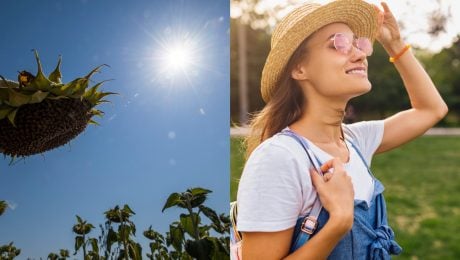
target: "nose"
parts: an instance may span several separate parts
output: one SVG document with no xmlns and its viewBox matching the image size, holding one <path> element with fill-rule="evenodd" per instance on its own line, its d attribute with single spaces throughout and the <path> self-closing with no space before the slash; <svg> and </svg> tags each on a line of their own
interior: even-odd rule
<svg viewBox="0 0 460 260">
<path fill-rule="evenodd" d="M 366 54 L 365 52 L 360 49 L 354 44 L 352 46 L 351 57 L 353 62 L 362 61 L 366 60 L 367 55 Z"/>
</svg>

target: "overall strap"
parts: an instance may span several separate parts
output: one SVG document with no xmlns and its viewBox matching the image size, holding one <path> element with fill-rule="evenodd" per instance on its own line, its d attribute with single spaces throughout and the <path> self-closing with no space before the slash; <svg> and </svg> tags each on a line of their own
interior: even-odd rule
<svg viewBox="0 0 460 260">
<path fill-rule="evenodd" d="M 291 252 L 295 251 L 300 247 L 307 242 L 307 241 L 317 228 L 318 224 L 317 220 L 320 213 L 322 209 L 322 205 L 319 199 L 318 195 L 315 200 L 310 214 L 303 219 L 300 231 L 298 235 L 294 240 L 291 246 Z M 312 165 L 319 174 L 322 175 L 322 171 L 320 169 L 321 163 L 311 150 L 308 144 L 303 137 L 298 135 L 290 129 L 284 129 L 280 134 L 286 135 L 291 137 L 298 141 L 301 145 L 305 151 Z M 317 166 L 315 163 L 316 160 Z"/>
<path fill-rule="evenodd" d="M 351 144 L 353 148 L 357 153 L 360 158 L 365 166 L 366 166 L 368 173 L 371 175 L 372 179 L 375 179 L 374 175 L 372 173 L 372 171 L 371 171 L 369 166 L 364 157 L 358 148 L 351 139 L 347 139 Z"/>
</svg>

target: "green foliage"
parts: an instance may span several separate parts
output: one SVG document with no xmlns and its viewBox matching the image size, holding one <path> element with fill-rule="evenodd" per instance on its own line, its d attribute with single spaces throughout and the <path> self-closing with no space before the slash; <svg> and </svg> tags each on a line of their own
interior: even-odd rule
<svg viewBox="0 0 460 260">
<path fill-rule="evenodd" d="M 0 203 L 0 216 L 3 215 L 6 210 L 7 206 L 8 208 L 8 203 L 7 205 L 6 201 L 1 200 Z"/>
<path fill-rule="evenodd" d="M 166 242 L 164 236 L 152 229 L 152 226 L 150 226 L 149 229 L 143 232 L 144 237 L 152 241 L 149 244 L 150 253 L 145 254 L 150 260 L 159 259 L 157 260 L 169 259 L 168 252 L 168 248 L 165 246 Z"/>
<path fill-rule="evenodd" d="M 253 29 L 248 25 L 241 25 L 245 26 L 246 34 L 247 49 L 246 56 L 247 54 L 248 88 L 249 111 L 257 111 L 263 108 L 264 104 L 260 92 L 260 83 L 262 70 L 267 56 L 270 49 L 270 36 L 265 29 Z M 237 30 L 238 20 L 234 19 L 231 19 L 230 34 L 231 41 L 230 52 L 230 98 L 231 122 L 239 122 L 239 108 L 238 58 L 238 51 Z"/>
<path fill-rule="evenodd" d="M 184 256 L 183 248 L 187 254 L 193 258 L 202 259 L 215 259 L 216 256 L 229 258 L 229 252 L 228 248 L 229 242 L 229 237 L 224 235 L 229 233 L 230 220 L 223 215 L 220 218 L 215 211 L 210 208 L 203 205 L 208 195 L 211 191 L 203 188 L 193 188 L 181 193 L 172 193 L 168 198 L 162 210 L 175 206 L 181 208 L 186 209 L 187 213 L 180 214 L 179 220 L 170 225 L 170 230 L 167 234 L 166 239 L 167 246 L 172 245 L 175 250 L 170 254 L 180 258 Z M 201 213 L 212 222 L 210 225 L 202 224 Z M 209 229 L 222 235 L 218 238 L 209 236 Z"/>
<path fill-rule="evenodd" d="M 179 220 L 170 224 L 170 229 L 165 236 L 152 229 L 151 225 L 142 235 L 150 241 L 148 251 L 145 255 L 149 259 L 157 259 L 161 260 L 172 259 L 188 260 L 195 259 L 229 259 L 229 234 L 230 220 L 228 215 L 223 214 L 219 215 L 212 209 L 204 205 L 208 195 L 211 191 L 200 187 L 188 189 L 184 192 L 171 194 L 167 200 L 162 210 L 173 207 L 185 208 L 188 212 L 180 214 Z M 81 250 L 84 260 L 131 259 L 135 260 L 142 259 L 142 246 L 134 240 L 136 227 L 131 218 L 135 213 L 127 204 L 122 207 L 117 205 L 104 213 L 106 220 L 105 225 L 99 225 L 101 233 L 97 238 L 89 236 L 94 230 L 94 226 L 77 215 L 76 218 L 77 222 L 71 229 L 75 233 L 74 256 Z M 20 254 L 20 249 L 15 248 L 12 242 L 8 245 L 0 247 L 0 260 L 7 259 L 12 259 Z M 47 258 L 53 260 L 60 260 L 70 258 L 69 251 L 61 249 L 59 253 L 50 253 Z M 204 217 L 210 220 L 210 224 L 202 223 Z M 219 237 L 211 236 L 210 231 L 217 233 Z M 0 205 L 7 205 L 5 201 L 0 201 Z"/>
<path fill-rule="evenodd" d="M 142 249 L 140 245 L 133 240 L 133 236 L 135 236 L 136 230 L 135 224 L 129 218 L 134 215 L 134 211 L 131 210 L 129 206 L 125 204 L 122 209 L 118 205 L 111 209 L 110 209 L 104 213 L 107 219 L 106 223 L 106 227 L 108 230 L 106 241 L 106 249 L 108 249 L 106 255 L 110 254 L 112 245 L 117 243 L 117 250 L 119 253 L 118 258 L 127 260 L 130 259 L 142 259 Z M 116 225 L 118 225 L 118 230 L 116 231 Z"/>
<path fill-rule="evenodd" d="M 60 249 L 59 254 L 54 253 L 50 253 L 47 258 L 47 259 L 54 260 L 64 260 L 70 257 L 69 251 L 66 249 Z"/>
<path fill-rule="evenodd" d="M 17 248 L 13 245 L 13 242 L 11 242 L 7 245 L 0 246 L 0 260 L 9 260 L 13 259 L 20 254 L 21 250 Z"/>
</svg>

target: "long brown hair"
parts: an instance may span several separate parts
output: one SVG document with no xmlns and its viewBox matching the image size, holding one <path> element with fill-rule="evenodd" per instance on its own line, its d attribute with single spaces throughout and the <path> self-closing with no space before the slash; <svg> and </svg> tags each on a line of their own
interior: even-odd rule
<svg viewBox="0 0 460 260">
<path fill-rule="evenodd" d="M 291 72 L 300 61 L 304 58 L 307 53 L 307 38 L 303 41 L 290 58 L 269 101 L 261 111 L 255 114 L 251 120 L 250 125 L 251 130 L 249 135 L 245 139 L 246 157 L 247 159 L 254 149 L 261 143 L 297 120 L 301 117 L 305 99 L 303 92 L 296 81 L 291 76 Z"/>
</svg>

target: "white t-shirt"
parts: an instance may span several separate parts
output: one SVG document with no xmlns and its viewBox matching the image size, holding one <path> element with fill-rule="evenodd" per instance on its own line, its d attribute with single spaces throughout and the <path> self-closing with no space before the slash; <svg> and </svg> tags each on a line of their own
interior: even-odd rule
<svg viewBox="0 0 460 260">
<path fill-rule="evenodd" d="M 249 231 L 272 232 L 284 230 L 295 226 L 298 217 L 306 215 L 311 209 L 317 195 L 311 181 L 309 173 L 310 163 L 306 153 L 298 141 L 287 135 L 275 135 L 262 143 L 253 151 L 246 163 L 239 185 L 237 197 L 238 208 L 237 225 L 239 231 Z M 377 121 L 365 121 L 343 126 L 345 136 L 355 144 L 362 154 L 368 165 L 370 165 L 372 157 L 382 140 L 384 128 L 383 120 Z M 373 181 L 361 159 L 351 144 L 347 141 L 350 152 L 349 162 L 344 165 L 347 172 L 351 177 L 355 193 L 355 199 L 370 202 L 373 192 Z M 307 140 L 310 147 L 322 164 L 333 157 Z"/>
</svg>

